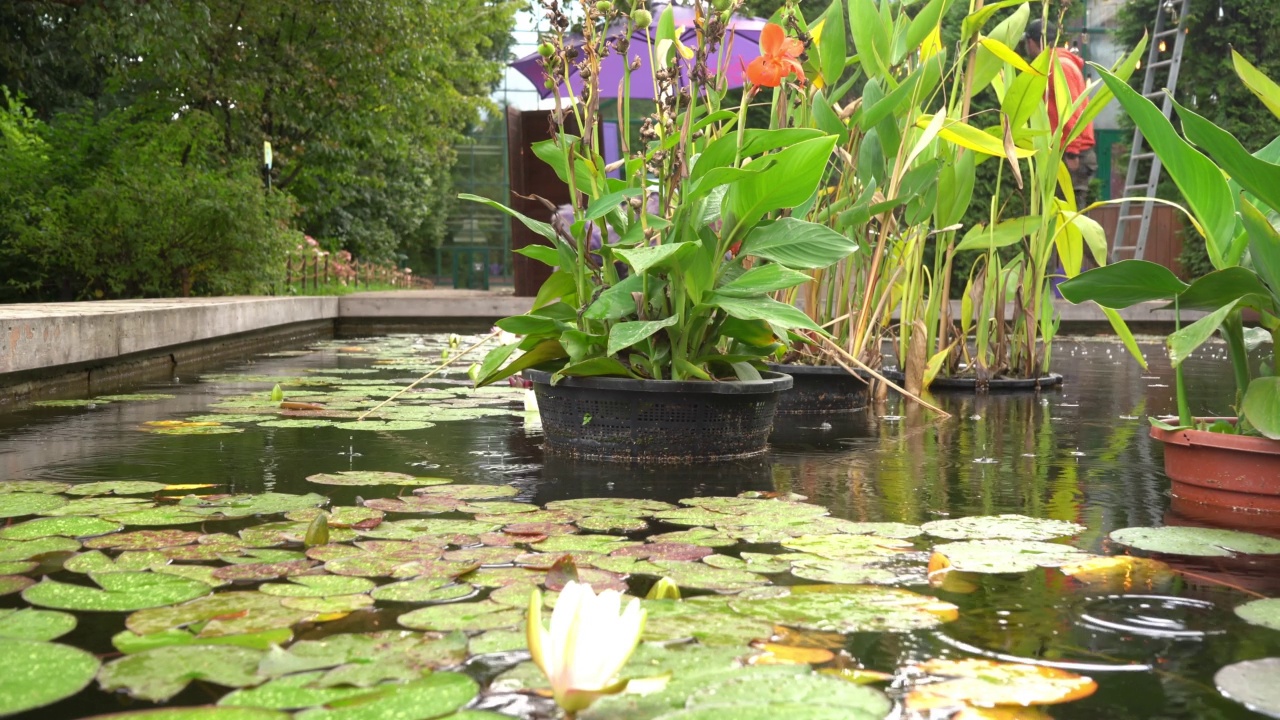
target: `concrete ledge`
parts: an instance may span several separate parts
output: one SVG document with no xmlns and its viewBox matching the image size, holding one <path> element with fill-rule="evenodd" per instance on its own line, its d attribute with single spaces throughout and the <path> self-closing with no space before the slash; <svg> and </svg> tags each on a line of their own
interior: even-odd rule
<svg viewBox="0 0 1280 720">
<path fill-rule="evenodd" d="M 532 298 L 523 298 L 491 291 L 439 289 L 435 290 L 374 292 L 358 293 L 341 297 L 337 316 L 342 319 L 394 319 L 401 320 L 410 318 L 439 319 L 472 318 L 490 321 L 528 311 L 532 304 Z"/>
</svg>

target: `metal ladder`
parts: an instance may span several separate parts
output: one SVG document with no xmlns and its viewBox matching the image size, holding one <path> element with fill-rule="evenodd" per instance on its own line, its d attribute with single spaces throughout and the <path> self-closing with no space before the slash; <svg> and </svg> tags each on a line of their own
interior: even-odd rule
<svg viewBox="0 0 1280 720">
<path fill-rule="evenodd" d="M 1124 187 L 1124 200 L 1120 206 L 1110 261 L 1115 262 L 1125 258 L 1144 259 L 1154 203 L 1127 199 L 1135 197 L 1154 197 L 1161 176 L 1162 162 L 1146 145 L 1141 130 L 1135 127 Z M 1143 66 L 1145 71 L 1142 91 L 1143 97 L 1159 102 L 1165 119 L 1171 116 L 1186 36 L 1185 28 L 1192 0 L 1157 0 L 1157 15 L 1154 31 L 1149 41 L 1148 54 Z M 1166 44 L 1170 38 L 1173 42 L 1172 54 L 1167 59 L 1160 59 L 1162 42 Z M 1146 182 L 1138 182 L 1144 165 L 1148 168 Z M 1180 4 L 1176 18 L 1171 18 L 1170 10 Z M 1157 76 L 1163 74 L 1166 78 L 1162 85 L 1157 83 Z"/>
</svg>

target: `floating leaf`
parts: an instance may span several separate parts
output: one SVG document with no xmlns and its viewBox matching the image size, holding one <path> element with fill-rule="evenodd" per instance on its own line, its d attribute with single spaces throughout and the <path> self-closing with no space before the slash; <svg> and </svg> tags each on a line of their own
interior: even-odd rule
<svg viewBox="0 0 1280 720">
<path fill-rule="evenodd" d="M 314 561 L 304 560 L 289 560 L 281 562 L 255 563 L 249 563 L 229 566 L 216 569 L 213 573 L 213 577 L 220 580 L 237 581 L 259 581 L 304 574 L 313 570 L 317 565 Z"/>
<path fill-rule="evenodd" d="M 11 540 L 0 540 L 0 562 L 29 560 L 46 554 L 74 552 L 80 548 L 80 542 L 74 539 L 59 537 L 48 537 L 29 541 Z"/>
<path fill-rule="evenodd" d="M 449 672 L 438 672 L 414 682 L 392 685 L 332 703 L 330 707 L 307 709 L 295 715 L 297 720 L 426 720 L 444 716 L 470 702 L 480 690 L 475 681 L 465 675 Z"/>
<path fill-rule="evenodd" d="M 94 402 L 125 402 L 148 401 L 174 399 L 175 395 L 159 393 L 134 393 L 130 394 L 104 395 L 94 398 Z"/>
<path fill-rule="evenodd" d="M 284 607 L 300 610 L 318 615 L 335 614 L 343 614 L 373 606 L 374 600 L 368 595 L 358 594 L 318 597 L 284 597 L 281 602 Z"/>
<path fill-rule="evenodd" d="M 210 593 L 210 587 L 201 582 L 180 577 L 146 572 L 118 572 L 89 575 L 102 589 L 68 584 L 46 579 L 24 591 L 23 599 L 34 605 L 59 609 L 91 611 L 126 611 L 165 606 L 186 601 Z"/>
<path fill-rule="evenodd" d="M 462 632 L 441 636 L 431 636 L 405 631 L 389 631 L 376 633 L 331 635 L 320 640 L 302 640 L 286 649 L 274 648 L 259 666 L 259 673 L 269 678 L 304 671 L 326 669 L 326 674 L 312 682 L 314 687 L 329 687 L 345 685 L 372 687 L 387 680 L 405 682 L 415 680 L 435 670 L 456 665 L 466 659 L 467 638 Z"/>
<path fill-rule="evenodd" d="M 947 569 L 973 573 L 1002 574 L 1014 574 L 1028 572 L 1039 567 L 1055 567 L 1089 558 L 1089 556 L 1076 548 L 1065 545 L 1032 541 L 993 540 L 956 542 L 936 546 L 929 565 L 930 574 Z"/>
<path fill-rule="evenodd" d="M 947 659 L 933 659 L 917 665 L 918 669 L 945 681 L 918 686 L 913 692 L 948 699 L 982 707 L 1044 705 L 1068 702 L 1091 696 L 1098 687 L 1092 679 L 1056 668 L 974 659 L 951 660 Z"/>
<path fill-rule="evenodd" d="M 645 531 L 649 526 L 644 519 L 615 515 L 602 515 L 598 516 L 581 518 L 576 523 L 579 528 L 591 532 L 609 533 L 618 532 L 628 533 Z"/>
<path fill-rule="evenodd" d="M 538 506 L 526 503 L 507 501 L 480 501 L 460 507 L 461 511 L 476 514 L 494 515 L 531 513 L 539 510 Z"/>
<path fill-rule="evenodd" d="M 155 507 L 155 503 L 145 499 L 105 496 L 97 497 L 80 498 L 65 502 L 59 506 L 39 513 L 48 516 L 103 516 L 115 513 L 135 511 Z"/>
<path fill-rule="evenodd" d="M 166 484 L 148 481 L 103 481 L 78 484 L 72 486 L 66 490 L 66 494 L 82 496 L 107 495 L 130 495 L 155 494 L 166 489 Z"/>
<path fill-rule="evenodd" d="M 280 598 L 256 592 L 241 592 L 237 591 L 213 594 L 182 604 L 143 610 L 131 614 L 126 620 L 126 628 L 139 635 L 147 635 L 177 628 L 199 626 L 198 635 L 203 638 L 248 634 L 289 627 L 309 616 L 307 612 L 283 607 Z"/>
<path fill-rule="evenodd" d="M 100 551 L 95 550 L 73 556 L 63 563 L 63 568 L 68 571 L 87 574 L 92 573 L 133 572 L 149 570 L 166 565 L 171 561 L 163 553 L 152 551 L 127 551 L 114 558 L 109 557 Z"/>
<path fill-rule="evenodd" d="M 199 532 L 179 530 L 152 530 L 150 531 L 135 531 L 93 538 L 84 542 L 85 547 L 93 549 L 141 550 L 147 550 L 192 544 L 202 536 Z"/>
<path fill-rule="evenodd" d="M 76 627 L 77 621 L 73 615 L 64 612 L 25 608 L 21 609 L 0 609 L 0 638 L 39 641 L 49 641 L 66 634 Z"/>
<path fill-rule="evenodd" d="M 776 574 L 790 571 L 793 560 L 804 559 L 814 559 L 811 555 L 803 553 L 787 553 L 776 555 L 760 553 L 742 552 L 739 558 L 721 554 L 715 554 L 704 557 L 701 561 L 714 567 L 743 570 L 763 574 Z"/>
<path fill-rule="evenodd" d="M 218 701 L 221 706 L 242 706 L 286 710 L 300 709 L 324 705 L 348 698 L 368 694 L 368 689 L 357 687 L 322 687 L 314 683 L 325 675 L 321 670 L 295 674 L 273 680 L 256 688 L 238 690 L 228 694 Z"/>
<path fill-rule="evenodd" d="M 475 588 L 467 584 L 456 584 L 445 578 L 432 578 L 428 577 L 383 585 L 375 589 L 371 594 L 375 600 L 394 602 L 413 603 L 446 602 L 465 598 L 476 593 Z"/>
<path fill-rule="evenodd" d="M 714 684 L 691 695 L 688 700 L 688 707 L 694 709 L 718 709 L 721 714 L 717 716 L 709 713 L 699 714 L 695 717 L 750 717 L 753 712 L 761 717 L 788 718 L 806 718 L 811 716 L 802 709 L 795 714 L 784 711 L 788 707 L 843 710 L 847 719 L 854 720 L 884 718 L 892 707 L 891 701 L 880 691 L 821 674 L 809 673 L 789 677 L 785 682 L 760 683 L 748 678 L 730 679 Z M 764 710 L 773 708 L 773 715 L 759 714 Z M 667 717 L 683 717 L 678 712 Z"/>
<path fill-rule="evenodd" d="M 209 498 L 188 497 L 180 501 L 180 505 L 191 512 L 207 515 L 219 515 L 230 518 L 279 513 L 322 506 L 328 503 L 328 499 L 316 493 L 297 495 L 283 493 L 267 492 L 269 493 L 228 495 Z"/>
<path fill-rule="evenodd" d="M 0 575 L 0 596 L 8 595 L 22 591 L 36 583 L 32 578 L 20 575 Z"/>
<path fill-rule="evenodd" d="M 347 486 L 370 486 L 389 485 L 412 486 L 418 487 L 452 483 L 452 481 L 445 478 L 417 477 L 403 473 L 380 471 L 340 471 L 335 473 L 324 473 L 311 475 L 306 478 L 309 482 L 326 485 Z"/>
<path fill-rule="evenodd" d="M 153 434 L 170 435 L 213 435 L 242 433 L 245 429 L 236 427 L 220 425 L 192 424 L 183 424 L 183 425 L 150 429 Z"/>
<path fill-rule="evenodd" d="M 39 518 L 0 529 L 0 538 L 8 540 L 29 540 L 55 536 L 82 538 L 109 534 L 121 530 L 122 524 L 97 518 L 69 516 L 65 517 Z"/>
<path fill-rule="evenodd" d="M 122 523 L 127 526 L 158 526 L 192 524 L 201 523 L 211 519 L 207 516 L 179 507 L 156 507 L 150 508 L 104 514 L 104 519 Z"/>
<path fill-rule="evenodd" d="M 527 637 L 525 632 L 509 630 L 490 630 L 469 639 L 468 647 L 469 655 L 480 655 L 492 653 L 519 651 L 527 649 Z"/>
<path fill-rule="evenodd" d="M 291 521 L 303 523 L 309 523 L 322 513 L 326 514 L 326 523 L 331 528 L 346 528 L 355 527 L 364 529 L 376 527 L 385 515 L 380 511 L 364 507 L 344 506 L 330 508 L 327 512 L 314 508 L 291 511 L 285 514 L 285 518 Z"/>
<path fill-rule="evenodd" d="M 651 542 L 684 543 L 714 547 L 729 547 L 737 544 L 738 539 L 719 529 L 697 527 L 687 530 L 669 532 L 653 535 L 647 539 Z"/>
<path fill-rule="evenodd" d="M 1280 630 L 1280 598 L 1254 600 L 1236 607 L 1235 612 L 1239 617 L 1249 623 L 1276 630 Z"/>
<path fill-rule="evenodd" d="M 449 631 L 457 630 L 470 631 L 485 630 L 517 626 L 523 619 L 523 614 L 519 609 L 488 601 L 429 606 L 400 615 L 396 622 L 405 627 L 418 630 Z"/>
<path fill-rule="evenodd" d="M 1280 657 L 1268 657 L 1235 663 L 1219 670 L 1214 677 L 1215 684 L 1222 695 L 1243 705 L 1250 710 L 1275 718 L 1280 718 L 1280 684 L 1275 681 L 1280 675 Z"/>
<path fill-rule="evenodd" d="M 935 537 L 957 540 L 982 539 L 1003 539 L 1040 541 L 1079 534 L 1086 529 L 1083 525 L 1058 520 L 1034 518 L 1016 514 L 993 515 L 939 520 L 926 523 L 921 528 L 927 533 Z"/>
<path fill-rule="evenodd" d="M 100 404 L 104 405 L 109 403 L 110 401 L 99 399 L 60 399 L 58 400 L 50 400 L 34 401 L 30 404 L 36 407 L 94 407 Z"/>
<path fill-rule="evenodd" d="M 516 496 L 518 492 L 517 488 L 507 485 L 491 485 L 473 484 L 471 485 L 438 485 L 421 488 L 413 492 L 418 495 L 430 497 L 445 497 L 457 500 L 477 500 L 496 499 Z"/>
<path fill-rule="evenodd" d="M 628 547 L 643 545 L 621 536 L 597 535 L 562 535 L 550 537 L 530 546 L 537 552 L 558 553 L 584 551 L 589 552 L 610 553 Z"/>
<path fill-rule="evenodd" d="M 665 642 L 693 639 L 706 646 L 732 647 L 742 649 L 754 640 L 768 638 L 772 633 L 772 623 L 761 619 L 744 617 L 737 614 L 724 602 L 695 602 L 675 600 L 647 600 L 642 604 L 649 613 L 644 629 L 643 640 Z"/>
<path fill-rule="evenodd" d="M 262 708 L 249 708 L 202 706 L 167 708 L 135 711 L 97 716 L 86 720 L 290 720 L 290 716 L 284 713 Z"/>
<path fill-rule="evenodd" d="M 261 593 L 282 597 L 323 597 L 327 596 L 366 593 L 375 588 L 374 583 L 364 578 L 321 575 L 317 576 L 304 576 L 291 578 L 291 582 L 279 584 L 271 583 L 261 585 L 258 589 Z"/>
<path fill-rule="evenodd" d="M 0 518 L 20 517 L 29 515 L 42 514 L 55 510 L 67 504 L 66 499 L 57 495 L 42 493 L 9 492 L 0 495 Z"/>
<path fill-rule="evenodd" d="M 729 606 L 743 615 L 787 626 L 826 632 L 899 632 L 933 627 L 957 618 L 957 608 L 949 603 L 900 589 L 875 586 L 857 586 L 836 585 L 792 587 L 789 595 L 764 599 L 730 598 Z"/>
<path fill-rule="evenodd" d="M 365 507 L 383 513 L 416 514 L 438 514 L 456 511 L 462 508 L 464 501 L 450 498 L 434 497 L 422 497 L 414 495 L 401 497 L 387 498 L 376 498 L 365 501 Z"/>
<path fill-rule="evenodd" d="M 70 483 L 39 480 L 6 480 L 0 483 L 0 495 L 12 493 L 36 493 L 55 494 L 65 492 L 71 485 Z"/>
<path fill-rule="evenodd" d="M 1134 527 L 1115 530 L 1110 535 L 1111 539 L 1124 545 L 1152 552 L 1183 555 L 1221 557 L 1230 557 L 1237 553 L 1244 554 L 1280 554 L 1280 539 L 1232 530 L 1178 526 L 1163 527 Z"/>
<path fill-rule="evenodd" d="M 98 676 L 99 683 L 104 691 L 124 690 L 136 698 L 161 702 L 167 700 L 181 691 L 193 680 L 201 680 L 227 687 L 245 687 L 258 684 L 261 680 L 257 675 L 258 664 L 263 656 L 263 651 L 228 645 L 202 645 L 198 646 L 168 646 L 127 655 L 104 665 Z"/>
<path fill-rule="evenodd" d="M 894 522 L 856 522 L 838 519 L 826 519 L 835 528 L 844 533 L 857 535 L 866 534 L 885 538 L 902 539 L 909 539 L 921 535 L 924 531 L 920 526 Z"/>
<path fill-rule="evenodd" d="M 171 629 L 147 635 L 139 635 L 128 630 L 121 631 L 112 637 L 112 643 L 121 653 L 130 654 L 163 647 L 195 645 L 231 645 L 262 650 L 288 643 L 293 637 L 292 631 L 286 627 L 261 632 L 208 638 L 202 638 L 189 631 L 180 629 Z"/>
<path fill-rule="evenodd" d="M 419 430 L 434 427 L 435 423 L 422 421 L 399 420 L 381 421 L 364 420 L 352 422 L 336 423 L 334 427 L 343 430 L 374 431 L 386 431 L 386 432 Z"/>
<path fill-rule="evenodd" d="M 21 639 L 4 639 L 4 652 L 0 653 L 0 717 L 48 705 L 76 694 L 91 682 L 100 667 L 98 659 L 84 650 L 60 644 Z"/>
</svg>

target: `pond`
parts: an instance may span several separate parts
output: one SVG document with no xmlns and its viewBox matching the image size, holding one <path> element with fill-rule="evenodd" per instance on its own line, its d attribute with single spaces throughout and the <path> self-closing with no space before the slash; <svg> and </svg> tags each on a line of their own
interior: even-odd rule
<svg viewBox="0 0 1280 720">
<path fill-rule="evenodd" d="M 1058 718 L 1257 718 L 1217 691 L 1214 674 L 1235 662 L 1280 655 L 1280 630 L 1248 624 L 1233 609 L 1280 590 L 1277 556 L 1196 557 L 1144 552 L 1108 537 L 1124 527 L 1205 525 L 1193 508 L 1172 507 L 1159 447 L 1147 438 L 1147 416 L 1173 409 L 1172 375 L 1158 346 L 1147 346 L 1151 369 L 1138 369 L 1119 345 L 1106 341 L 1062 341 L 1054 347 L 1055 369 L 1068 377 L 1064 388 L 1039 394 L 937 397 L 955 418 L 941 422 L 893 398 L 847 419 L 784 418 L 765 457 L 715 465 L 635 467 L 543 457 L 538 425 L 515 388 L 470 389 L 460 365 L 382 408 L 380 420 L 353 420 L 438 364 L 450 335 L 403 336 L 331 341 L 87 405 L 53 404 L 0 416 L 0 631 L 0 715 L 55 720 L 162 707 L 218 706 L 222 709 L 151 717 L 240 720 L 446 717 L 555 716 L 520 630 L 531 587 L 560 588 L 569 577 L 643 596 L 661 575 L 673 579 L 686 599 L 649 601 L 645 643 L 622 674 L 644 690 L 599 701 L 582 718 L 881 717 L 892 703 L 898 716 Z M 1188 362 L 1196 414 L 1222 413 L 1231 380 L 1221 346 L 1209 345 Z M 320 507 L 329 514 L 328 543 L 303 546 Z M 975 708 L 1012 699 L 1054 705 L 1002 714 Z M 327 409 L 279 411 L 278 383 L 287 403 Z M 1040 671 L 961 662 L 1029 663 Z"/>
</svg>

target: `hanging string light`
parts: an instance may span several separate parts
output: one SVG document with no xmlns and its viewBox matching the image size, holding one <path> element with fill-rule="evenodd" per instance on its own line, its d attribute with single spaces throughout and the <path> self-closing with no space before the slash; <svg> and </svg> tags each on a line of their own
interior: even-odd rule
<svg viewBox="0 0 1280 720">
<path fill-rule="evenodd" d="M 1161 39 L 1158 48 L 1159 52 L 1163 53 L 1167 51 L 1167 46 L 1165 40 Z"/>
</svg>

